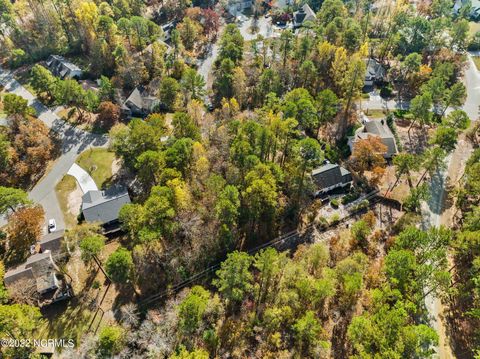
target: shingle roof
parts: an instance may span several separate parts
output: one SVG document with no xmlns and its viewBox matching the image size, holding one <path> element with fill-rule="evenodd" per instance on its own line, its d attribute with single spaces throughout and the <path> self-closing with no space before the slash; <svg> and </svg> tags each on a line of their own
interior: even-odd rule
<svg viewBox="0 0 480 359">
<path fill-rule="evenodd" d="M 136 87 L 122 105 L 122 108 L 126 110 L 132 110 L 133 112 L 140 111 L 148 112 L 152 110 L 159 102 L 158 98 L 154 96 L 150 96 L 147 91 L 146 91 L 141 87 Z"/>
<path fill-rule="evenodd" d="M 351 173 L 344 168 L 339 166 L 338 164 L 326 164 L 322 166 L 313 170 L 312 173 L 312 177 L 314 181 L 320 189 L 326 188 L 340 184 L 344 184 L 344 176 L 345 176 Z"/>
<path fill-rule="evenodd" d="M 375 59 L 369 58 L 367 62 L 367 66 L 366 71 L 365 78 L 368 82 L 368 80 L 373 81 L 374 79 L 376 80 L 380 80 L 384 78 L 386 74 L 386 71 L 384 67 L 377 61 Z"/>
<path fill-rule="evenodd" d="M 25 263 L 16 268 L 5 273 L 4 280 L 6 286 L 12 286 L 22 280 L 35 280 L 37 289 L 38 292 L 42 292 L 55 286 L 56 284 L 55 271 L 56 273 L 56 267 L 49 250 L 45 252 L 35 254 L 29 257 Z"/>
<path fill-rule="evenodd" d="M 371 120 L 365 123 L 364 132 L 358 133 L 358 137 L 362 139 L 366 139 L 371 135 L 375 135 L 380 137 L 384 145 L 387 146 L 387 154 L 390 155 L 396 154 L 398 152 L 396 143 L 395 138 L 393 134 L 387 124 L 385 120 Z"/>
<path fill-rule="evenodd" d="M 65 232 L 65 230 L 61 230 L 50 233 L 49 233 L 43 236 L 40 241 L 40 247 L 43 253 L 47 250 L 49 250 L 54 254 L 56 254 L 62 251 L 62 244 Z"/>
<path fill-rule="evenodd" d="M 81 72 L 82 70 L 76 65 L 68 61 L 61 56 L 57 55 L 50 55 L 46 62 L 47 65 L 51 71 L 54 75 L 59 76 L 63 78 L 70 75 L 73 72 Z"/>
<path fill-rule="evenodd" d="M 296 24 L 300 24 L 304 22 L 305 21 L 313 21 L 317 18 L 315 13 L 308 4 L 304 4 L 299 11 L 294 12 L 294 20 Z"/>
<path fill-rule="evenodd" d="M 132 91 L 132 92 L 125 102 L 125 103 L 127 106 L 129 102 L 130 103 L 141 109 L 143 108 L 143 100 L 142 95 L 138 87 Z"/>
<path fill-rule="evenodd" d="M 31 268 L 27 268 L 26 269 L 24 265 L 22 265 L 14 269 L 7 271 L 4 276 L 4 282 L 7 287 L 21 280 L 30 280 L 28 279 L 34 280 L 34 277 L 33 272 Z"/>
<path fill-rule="evenodd" d="M 131 203 L 128 193 L 124 188 L 120 188 L 112 188 L 106 191 L 88 191 L 82 198 L 82 212 L 87 222 L 98 222 L 105 224 L 117 220 L 121 207 L 126 204 Z"/>
</svg>

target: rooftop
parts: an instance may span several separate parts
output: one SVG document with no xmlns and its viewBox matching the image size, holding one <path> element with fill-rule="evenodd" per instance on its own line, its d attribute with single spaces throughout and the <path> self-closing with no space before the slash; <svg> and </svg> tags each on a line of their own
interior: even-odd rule
<svg viewBox="0 0 480 359">
<path fill-rule="evenodd" d="M 377 120 L 369 120 L 364 123 L 364 127 L 359 129 L 356 133 L 356 137 L 360 139 L 366 139 L 372 135 L 378 136 L 381 138 L 382 142 L 387 148 L 387 155 L 390 156 L 397 153 L 398 151 L 396 143 L 395 138 L 389 127 L 384 119 Z"/>
<path fill-rule="evenodd" d="M 336 164 L 327 163 L 317 168 L 312 171 L 312 177 L 317 185 L 321 189 L 325 189 L 334 186 L 342 185 L 351 181 L 350 172 L 346 169 Z"/>
<path fill-rule="evenodd" d="M 58 55 L 50 55 L 46 62 L 46 63 L 52 72 L 53 73 L 58 76 L 64 77 L 69 76 L 72 72 L 77 74 L 82 71 L 78 66 L 70 62 L 63 57 Z"/>
<path fill-rule="evenodd" d="M 49 233 L 43 236 L 42 237 L 40 241 L 40 247 L 42 252 L 49 250 L 54 254 L 58 254 L 63 251 L 62 250 L 62 244 L 65 233 L 64 229 Z"/>
<path fill-rule="evenodd" d="M 40 294 L 41 293 L 51 288 L 56 286 L 56 277 L 55 279 L 56 266 L 52 258 L 50 251 L 35 254 L 29 257 L 26 262 L 16 268 L 5 273 L 4 280 L 6 287 L 12 286 L 17 283 L 24 280 L 34 280 L 36 284 L 37 290 Z"/>
<path fill-rule="evenodd" d="M 298 11 L 294 12 L 293 17 L 294 15 L 294 21 L 296 24 L 300 24 L 304 22 L 305 21 L 312 21 L 316 19 L 316 15 L 315 13 L 308 4 L 304 4 Z"/>
<path fill-rule="evenodd" d="M 86 221 L 89 222 L 98 222 L 105 224 L 112 222 L 118 219 L 119 211 L 123 205 L 131 203 L 129 195 L 126 189 L 121 187 L 113 187 L 105 191 L 89 191 L 82 196 L 82 211 Z"/>
</svg>

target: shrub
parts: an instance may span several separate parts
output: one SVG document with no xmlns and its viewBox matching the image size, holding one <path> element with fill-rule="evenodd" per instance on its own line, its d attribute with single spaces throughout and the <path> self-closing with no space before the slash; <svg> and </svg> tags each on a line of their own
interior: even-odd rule
<svg viewBox="0 0 480 359">
<path fill-rule="evenodd" d="M 352 202 L 360 197 L 360 193 L 354 191 L 347 194 L 344 197 L 343 196 L 341 201 L 344 205 Z"/>
<path fill-rule="evenodd" d="M 388 84 L 384 86 L 380 89 L 380 96 L 383 98 L 388 98 L 392 97 L 393 89 L 391 84 Z"/>
<path fill-rule="evenodd" d="M 116 326 L 108 326 L 103 328 L 100 332 L 98 342 L 98 353 L 102 357 L 112 357 L 112 355 L 117 354 L 121 349 L 123 345 L 123 338 L 124 334 L 121 328 Z"/>
<path fill-rule="evenodd" d="M 125 283 L 131 278 L 133 269 L 133 261 L 132 257 L 131 252 L 124 248 L 120 247 L 114 252 L 110 255 L 106 263 L 106 271 L 113 282 L 118 283 Z"/>
<path fill-rule="evenodd" d="M 332 225 L 337 224 L 340 220 L 340 215 L 338 213 L 334 213 L 330 218 L 330 225 Z"/>
</svg>

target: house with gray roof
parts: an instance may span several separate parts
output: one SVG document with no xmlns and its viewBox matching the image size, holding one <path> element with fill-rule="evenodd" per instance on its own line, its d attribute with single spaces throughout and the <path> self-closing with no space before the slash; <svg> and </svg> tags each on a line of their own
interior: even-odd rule
<svg viewBox="0 0 480 359">
<path fill-rule="evenodd" d="M 4 276 L 4 283 L 8 291 L 12 292 L 18 290 L 18 288 L 31 287 L 32 291 L 37 293 L 39 300 L 39 305 L 46 305 L 70 297 L 71 293 L 68 285 L 63 280 L 59 279 L 60 270 L 54 262 L 51 250 L 47 250 L 42 253 L 37 253 L 29 257 L 26 262 L 14 269 L 7 271 Z"/>
<path fill-rule="evenodd" d="M 153 111 L 155 107 L 159 105 L 160 103 L 159 99 L 154 96 L 149 95 L 147 91 L 142 87 L 140 86 L 135 88 L 129 96 L 124 102 L 121 107 L 122 112 L 125 116 L 129 117 L 134 116 L 140 117 L 144 117 Z"/>
<path fill-rule="evenodd" d="M 54 75 L 63 79 L 68 78 L 74 78 L 79 79 L 83 75 L 83 71 L 76 65 L 70 62 L 63 57 L 58 55 L 50 55 L 46 62 L 48 68 Z"/>
<path fill-rule="evenodd" d="M 454 14 L 459 14 L 460 10 L 464 7 L 469 7 L 470 17 L 475 20 L 478 20 L 480 17 L 480 0 L 456 0 L 454 3 L 453 10 Z"/>
<path fill-rule="evenodd" d="M 118 229 L 118 218 L 120 210 L 125 204 L 131 203 L 131 201 L 127 190 L 122 187 L 112 187 L 109 189 L 104 191 L 96 190 L 91 190 L 85 193 L 82 198 L 82 204 L 81 209 L 83 216 L 87 222 L 94 223 L 99 223 L 106 229 Z"/>
<path fill-rule="evenodd" d="M 228 2 L 226 6 L 228 12 L 231 16 L 235 17 L 239 16 L 242 12 L 253 7 L 253 0 L 228 0 Z"/>
<path fill-rule="evenodd" d="M 298 28 L 302 26 L 305 22 L 310 21 L 314 22 L 317 18 L 315 13 L 308 4 L 304 4 L 299 10 L 293 13 L 293 22 L 294 28 Z"/>
<path fill-rule="evenodd" d="M 366 70 L 364 82 L 364 86 L 363 90 L 367 92 L 373 89 L 374 84 L 378 84 L 386 81 L 386 71 L 385 67 L 376 60 L 372 58 L 368 58 L 366 66 Z"/>
<path fill-rule="evenodd" d="M 363 126 L 356 130 L 355 135 L 349 139 L 348 143 L 351 151 L 353 151 L 355 144 L 358 140 L 365 139 L 369 138 L 371 136 L 375 136 L 380 137 L 381 141 L 387 148 L 386 152 L 383 154 L 386 159 L 392 158 L 396 154 L 398 153 L 398 150 L 396 142 L 395 137 L 384 119 L 374 120 L 370 120 L 367 118 L 365 118 Z"/>
<path fill-rule="evenodd" d="M 43 235 L 39 242 L 40 248 L 40 252 L 43 253 L 49 250 L 52 254 L 52 257 L 57 259 L 63 257 L 68 254 L 68 249 L 64 242 L 65 230 L 64 229 L 56 231 Z"/>
<path fill-rule="evenodd" d="M 311 174 L 314 182 L 317 188 L 316 196 L 324 194 L 337 188 L 342 188 L 349 187 L 352 183 L 353 180 L 351 174 L 348 170 L 343 167 L 336 164 L 327 163 L 313 170 Z"/>
</svg>

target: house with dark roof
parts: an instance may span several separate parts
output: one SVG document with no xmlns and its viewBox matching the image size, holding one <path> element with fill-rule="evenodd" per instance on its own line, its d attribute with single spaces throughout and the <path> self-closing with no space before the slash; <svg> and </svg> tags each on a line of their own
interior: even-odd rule
<svg viewBox="0 0 480 359">
<path fill-rule="evenodd" d="M 228 12 L 231 16 L 235 17 L 239 16 L 242 12 L 253 7 L 253 0 L 228 0 L 228 2 L 226 6 Z"/>
<path fill-rule="evenodd" d="M 308 4 L 305 4 L 297 11 L 293 13 L 293 22 L 294 28 L 298 28 L 302 26 L 305 22 L 310 21 L 314 22 L 317 18 L 315 13 Z"/>
<path fill-rule="evenodd" d="M 480 17 L 480 0 L 456 0 L 454 3 L 453 10 L 454 14 L 459 14 L 460 10 L 464 7 L 469 7 L 469 14 L 472 20 L 478 20 Z"/>
<path fill-rule="evenodd" d="M 372 58 L 368 58 L 366 66 L 366 70 L 364 82 L 364 91 L 368 92 L 373 89 L 374 84 L 379 84 L 386 81 L 386 71 L 385 67 L 376 60 Z"/>
<path fill-rule="evenodd" d="M 154 110 L 154 108 L 160 104 L 159 99 L 154 96 L 149 95 L 147 91 L 141 86 L 135 88 L 129 96 L 124 102 L 121 107 L 122 113 L 126 116 L 130 117 L 131 116 L 145 117 Z"/>
<path fill-rule="evenodd" d="M 118 218 L 120 210 L 125 204 L 131 203 L 131 201 L 127 190 L 122 187 L 111 187 L 110 189 L 103 191 L 95 190 L 91 190 L 85 193 L 82 197 L 82 204 L 81 208 L 82 214 L 86 221 L 92 223 L 99 223 L 108 231 L 114 231 L 118 229 Z"/>
<path fill-rule="evenodd" d="M 356 142 L 361 139 L 366 139 L 372 136 L 379 136 L 382 142 L 387 148 L 386 152 L 383 154 L 385 158 L 389 159 L 399 152 L 396 143 L 395 137 L 384 119 L 374 120 L 370 120 L 367 118 L 365 118 L 363 126 L 356 130 L 355 135 L 349 138 L 348 144 L 352 153 Z"/>
<path fill-rule="evenodd" d="M 352 183 L 353 180 L 350 172 L 346 169 L 336 164 L 327 163 L 317 168 L 312 171 L 312 178 L 317 188 L 316 196 L 324 194 L 337 188 L 341 188 L 349 187 Z"/>
<path fill-rule="evenodd" d="M 29 257 L 26 262 L 14 269 L 7 271 L 4 276 L 4 284 L 9 292 L 14 292 L 19 290 L 30 289 L 38 295 L 38 305 L 43 306 L 61 300 L 69 298 L 71 294 L 70 286 L 60 279 L 60 271 L 54 261 L 50 250 L 47 250 L 42 253 L 37 253 Z"/>
<path fill-rule="evenodd" d="M 83 75 L 83 71 L 76 65 L 70 62 L 63 57 L 58 55 L 50 55 L 46 62 L 48 68 L 54 75 L 63 79 L 68 78 L 74 78 L 79 79 Z"/>
<path fill-rule="evenodd" d="M 68 254 L 68 249 L 65 243 L 64 238 L 65 234 L 65 230 L 60 230 L 56 231 L 43 235 L 39 243 L 40 248 L 40 252 L 43 253 L 49 251 L 52 253 L 52 258 L 62 258 Z"/>
</svg>

